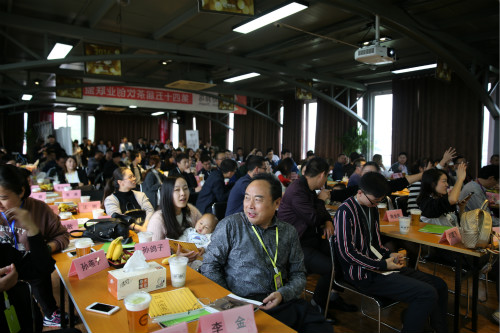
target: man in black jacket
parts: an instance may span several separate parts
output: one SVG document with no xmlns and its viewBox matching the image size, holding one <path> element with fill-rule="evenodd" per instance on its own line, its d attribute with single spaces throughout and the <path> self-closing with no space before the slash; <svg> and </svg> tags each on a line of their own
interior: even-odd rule
<svg viewBox="0 0 500 333">
<path fill-rule="evenodd" d="M 206 181 L 199 194 L 196 202 L 196 206 L 201 213 L 210 213 L 212 204 L 216 202 L 222 202 L 227 201 L 231 188 L 234 184 L 225 184 L 225 179 L 229 179 L 235 174 L 237 167 L 237 162 L 231 159 L 226 159 L 221 162 L 219 169 L 213 171 L 210 177 Z"/>
</svg>

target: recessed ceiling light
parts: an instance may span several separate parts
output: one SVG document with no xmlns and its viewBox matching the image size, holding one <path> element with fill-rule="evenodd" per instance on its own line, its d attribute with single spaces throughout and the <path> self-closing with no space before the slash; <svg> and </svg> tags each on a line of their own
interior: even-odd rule
<svg viewBox="0 0 500 333">
<path fill-rule="evenodd" d="M 30 101 L 32 99 L 33 95 L 29 94 L 23 94 L 21 99 L 25 101 Z"/>
<path fill-rule="evenodd" d="M 33 82 L 34 84 L 38 86 L 39 85 L 41 84 L 41 80 L 39 79 L 35 79 Z"/>
<path fill-rule="evenodd" d="M 161 111 L 157 112 L 151 113 L 151 116 L 157 116 L 162 115 L 166 112 Z"/>
<path fill-rule="evenodd" d="M 51 51 L 47 57 L 48 60 L 65 58 L 68 53 L 70 52 L 73 47 L 72 45 L 64 44 L 60 43 L 56 43 Z"/>
<path fill-rule="evenodd" d="M 130 105 L 129 108 L 134 109 L 138 108 L 137 107 L 136 105 Z"/>
<path fill-rule="evenodd" d="M 393 74 L 400 74 L 410 72 L 423 70 L 428 69 L 435 68 L 437 67 L 437 63 L 433 64 L 432 64 L 414 67 L 396 70 L 392 71 Z"/>
<path fill-rule="evenodd" d="M 228 82 L 229 83 L 238 81 L 243 80 L 254 77 L 259 76 L 261 75 L 258 73 L 252 72 L 254 73 L 249 73 L 242 75 L 230 78 L 224 80 L 224 82 Z"/>
<path fill-rule="evenodd" d="M 160 61 L 160 64 L 165 66 L 172 62 L 172 60 L 164 60 Z"/>
<path fill-rule="evenodd" d="M 264 26 L 274 22 L 308 8 L 307 4 L 294 1 L 270 12 L 233 28 L 233 31 L 245 34 L 258 29 Z"/>
<path fill-rule="evenodd" d="M 74 107 L 69 107 L 68 106 L 67 111 L 75 111 L 77 108 L 73 106 Z"/>
</svg>

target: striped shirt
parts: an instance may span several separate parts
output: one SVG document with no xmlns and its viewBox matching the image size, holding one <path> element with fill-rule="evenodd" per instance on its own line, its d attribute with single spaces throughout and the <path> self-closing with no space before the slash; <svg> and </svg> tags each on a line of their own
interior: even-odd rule
<svg viewBox="0 0 500 333">
<path fill-rule="evenodd" d="M 368 279 L 371 274 L 375 274 L 369 270 L 387 270 L 387 265 L 385 259 L 390 257 L 390 250 L 383 246 L 380 238 L 379 221 L 379 215 L 376 207 L 366 209 L 357 202 L 354 197 L 349 197 L 338 209 L 334 219 L 336 253 L 346 280 L 355 282 Z M 377 259 L 370 249 L 370 239 L 373 246 L 384 257 L 381 259 Z M 368 227 L 367 218 L 371 220 L 371 228 Z"/>
<path fill-rule="evenodd" d="M 419 209 L 419 207 L 416 202 L 416 200 L 420 193 L 421 189 L 421 183 L 420 181 L 412 183 L 408 188 L 409 190 L 408 202 L 407 213 L 409 214 L 411 209 Z"/>
</svg>

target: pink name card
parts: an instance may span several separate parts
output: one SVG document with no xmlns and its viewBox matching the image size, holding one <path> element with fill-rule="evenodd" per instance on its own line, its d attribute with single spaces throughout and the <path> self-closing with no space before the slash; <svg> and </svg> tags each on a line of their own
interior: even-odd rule
<svg viewBox="0 0 500 333">
<path fill-rule="evenodd" d="M 36 189 L 40 189 L 40 186 L 38 185 L 31 185 L 30 189 L 31 187 L 31 190 Z"/>
<path fill-rule="evenodd" d="M 486 191 L 486 196 L 489 202 L 492 203 L 496 203 L 499 199 L 499 193 L 487 192 Z"/>
<path fill-rule="evenodd" d="M 391 222 L 397 222 L 399 221 L 399 217 L 402 217 L 403 215 L 401 208 L 396 210 L 390 210 L 386 211 L 386 212 L 383 219 L 384 220 Z"/>
<path fill-rule="evenodd" d="M 454 245 L 458 243 L 461 243 L 462 241 L 459 229 L 456 227 L 448 229 L 444 232 L 439 241 L 439 243 L 449 243 L 450 245 Z"/>
<path fill-rule="evenodd" d="M 76 199 L 81 197 L 81 190 L 72 190 L 68 191 L 63 191 L 62 194 L 62 198 L 65 199 Z"/>
<path fill-rule="evenodd" d="M 30 197 L 37 200 L 44 201 L 46 200 L 46 192 L 34 192 L 30 194 Z"/>
<path fill-rule="evenodd" d="M 150 260 L 160 258 L 169 257 L 171 254 L 169 243 L 167 239 L 156 241 L 143 243 L 139 243 L 135 244 L 135 250 L 141 250 L 145 256 L 146 260 Z"/>
<path fill-rule="evenodd" d="M 155 333 L 188 333 L 188 326 L 186 322 L 184 322 L 172 326 L 161 329 L 162 330 L 155 331 Z"/>
<path fill-rule="evenodd" d="M 68 231 L 74 230 L 78 229 L 78 221 L 76 220 L 62 220 L 61 223 Z"/>
<path fill-rule="evenodd" d="M 109 264 L 105 256 L 105 252 L 102 250 L 80 257 L 73 260 L 69 271 L 67 276 L 72 276 L 77 275 L 80 280 L 85 278 L 91 275 L 108 268 Z"/>
<path fill-rule="evenodd" d="M 49 205 L 49 206 L 56 215 L 60 214 L 59 213 L 58 205 Z"/>
<path fill-rule="evenodd" d="M 243 306 L 220 312 L 202 316 L 199 319 L 197 333 L 211 333 L 215 332 L 222 333 L 230 333 L 234 332 L 243 333 L 257 333 L 257 328 L 254 315 L 253 306 L 250 304 Z"/>
<path fill-rule="evenodd" d="M 99 219 L 107 219 L 112 217 L 108 215 L 107 215 L 102 215 L 97 218 Z"/>
<path fill-rule="evenodd" d="M 60 192 L 64 191 L 65 186 L 66 187 L 70 187 L 72 186 L 68 183 L 69 184 L 55 184 L 54 186 L 54 190 L 58 192 Z"/>
<path fill-rule="evenodd" d="M 78 203 L 78 208 L 80 213 L 90 213 L 95 209 L 100 209 L 101 207 L 100 208 L 101 203 L 98 201 L 89 201 L 91 202 Z"/>
</svg>

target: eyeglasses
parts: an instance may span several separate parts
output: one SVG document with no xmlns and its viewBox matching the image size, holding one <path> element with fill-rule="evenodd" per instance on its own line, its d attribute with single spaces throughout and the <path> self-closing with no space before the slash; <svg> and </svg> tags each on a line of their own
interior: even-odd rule
<svg viewBox="0 0 500 333">
<path fill-rule="evenodd" d="M 384 199 L 383 197 L 379 199 L 376 199 L 374 203 L 367 195 L 363 190 L 363 193 L 370 203 L 371 205 L 375 206 L 379 203 Z"/>
</svg>

